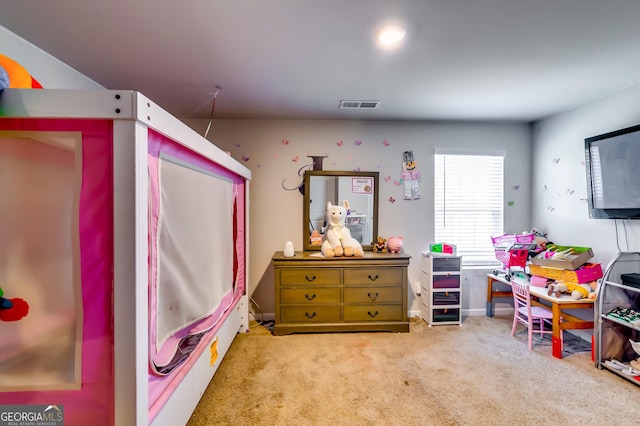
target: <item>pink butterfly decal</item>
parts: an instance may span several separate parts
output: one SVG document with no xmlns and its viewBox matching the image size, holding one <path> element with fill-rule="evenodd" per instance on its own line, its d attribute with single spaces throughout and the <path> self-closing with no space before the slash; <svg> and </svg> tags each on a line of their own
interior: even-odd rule
<svg viewBox="0 0 640 426">
<path fill-rule="evenodd" d="M 389 146 L 389 142 L 386 140 L 384 140 L 383 143 L 384 146 Z"/>
<path fill-rule="evenodd" d="M 299 156 L 296 155 L 292 160 L 292 161 L 297 162 L 299 161 Z"/>
<path fill-rule="evenodd" d="M 384 181 L 390 182 L 391 180 L 391 176 L 388 176 L 384 178 L 386 180 Z"/>
<path fill-rule="evenodd" d="M 362 145 L 362 141 L 356 140 L 355 143 L 356 146 L 358 146 Z"/>
<path fill-rule="evenodd" d="M 283 145 L 288 145 L 289 143 L 289 141 L 285 139 L 283 139 L 282 142 Z"/>
<path fill-rule="evenodd" d="M 242 160 L 246 162 L 248 162 L 250 158 L 245 156 L 242 156 Z"/>
<path fill-rule="evenodd" d="M 389 202 L 394 203 L 395 201 L 396 200 L 392 197 L 389 197 Z"/>
<path fill-rule="evenodd" d="M 344 146 L 343 145 L 343 141 L 341 140 L 336 144 L 340 147 Z"/>
<path fill-rule="evenodd" d="M 397 186 L 401 185 L 401 182 L 397 180 L 394 180 L 394 185 Z"/>
</svg>

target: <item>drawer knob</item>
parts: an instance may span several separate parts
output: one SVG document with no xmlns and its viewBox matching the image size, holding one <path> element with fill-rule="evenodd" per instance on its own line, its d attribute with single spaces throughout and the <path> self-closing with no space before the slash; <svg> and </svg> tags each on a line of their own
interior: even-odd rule
<svg viewBox="0 0 640 426">
<path fill-rule="evenodd" d="M 310 301 L 316 298 L 316 294 L 312 294 L 311 297 L 309 294 L 305 294 L 305 298 Z"/>
<path fill-rule="evenodd" d="M 305 276 L 305 279 L 309 282 L 315 281 L 316 277 L 315 275 L 311 276 L 307 276 L 309 275 Z"/>
<path fill-rule="evenodd" d="M 315 311 L 310 314 L 307 312 L 305 312 L 306 317 L 310 319 L 314 318 L 316 316 L 316 312 Z"/>
<path fill-rule="evenodd" d="M 376 311 L 372 313 L 371 311 L 368 311 L 368 315 L 373 318 L 374 318 L 380 313 L 377 310 Z"/>
<path fill-rule="evenodd" d="M 370 275 L 368 275 L 368 277 L 371 281 L 375 281 L 380 277 L 377 275 L 373 276 L 373 277 Z"/>
<path fill-rule="evenodd" d="M 379 293 L 377 292 L 372 295 L 372 293 L 368 293 L 368 297 L 369 297 L 371 301 L 376 301 L 376 300 L 379 295 Z"/>
</svg>

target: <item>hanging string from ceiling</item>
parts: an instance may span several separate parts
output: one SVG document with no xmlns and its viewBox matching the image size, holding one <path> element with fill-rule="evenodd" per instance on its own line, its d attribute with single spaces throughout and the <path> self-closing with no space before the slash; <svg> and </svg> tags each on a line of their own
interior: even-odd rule
<svg viewBox="0 0 640 426">
<path fill-rule="evenodd" d="M 218 94 L 222 89 L 223 88 L 217 85 L 215 87 L 215 92 L 213 92 L 213 96 L 211 110 L 209 121 L 204 136 L 205 140 L 206 139 L 212 124 L 212 120 L 214 115 L 215 106 L 215 102 Z"/>
</svg>

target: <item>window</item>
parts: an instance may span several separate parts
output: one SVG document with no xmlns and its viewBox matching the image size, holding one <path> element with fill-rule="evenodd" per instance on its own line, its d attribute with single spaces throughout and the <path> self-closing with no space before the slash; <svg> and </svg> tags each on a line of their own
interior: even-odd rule
<svg viewBox="0 0 640 426">
<path fill-rule="evenodd" d="M 435 236 L 436 242 L 445 242 L 457 245 L 457 253 L 462 256 L 463 265 L 495 265 L 497 261 L 491 238 L 503 234 L 504 200 L 503 194 L 504 166 L 504 154 L 489 155 L 463 154 L 453 154 L 436 152 L 434 170 L 434 202 Z"/>
</svg>

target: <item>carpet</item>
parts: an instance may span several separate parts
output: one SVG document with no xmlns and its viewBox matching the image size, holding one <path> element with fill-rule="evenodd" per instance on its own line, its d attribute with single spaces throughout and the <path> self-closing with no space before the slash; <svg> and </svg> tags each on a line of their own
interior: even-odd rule
<svg viewBox="0 0 640 426">
<path fill-rule="evenodd" d="M 301 334 L 274 336 L 264 326 L 253 326 L 249 332 L 237 336 L 189 421 L 188 426 L 215 425 L 439 425 L 571 425 L 636 424 L 640 388 L 608 371 L 596 369 L 591 359 L 590 343 L 565 333 L 565 349 L 563 359 L 552 358 L 550 336 L 535 340 L 532 351 L 527 350 L 527 335 L 522 326 L 514 337 L 510 336 L 512 316 L 478 317 L 465 318 L 462 326 L 428 326 L 422 319 L 412 318 L 409 333 L 374 332 Z"/>
</svg>

